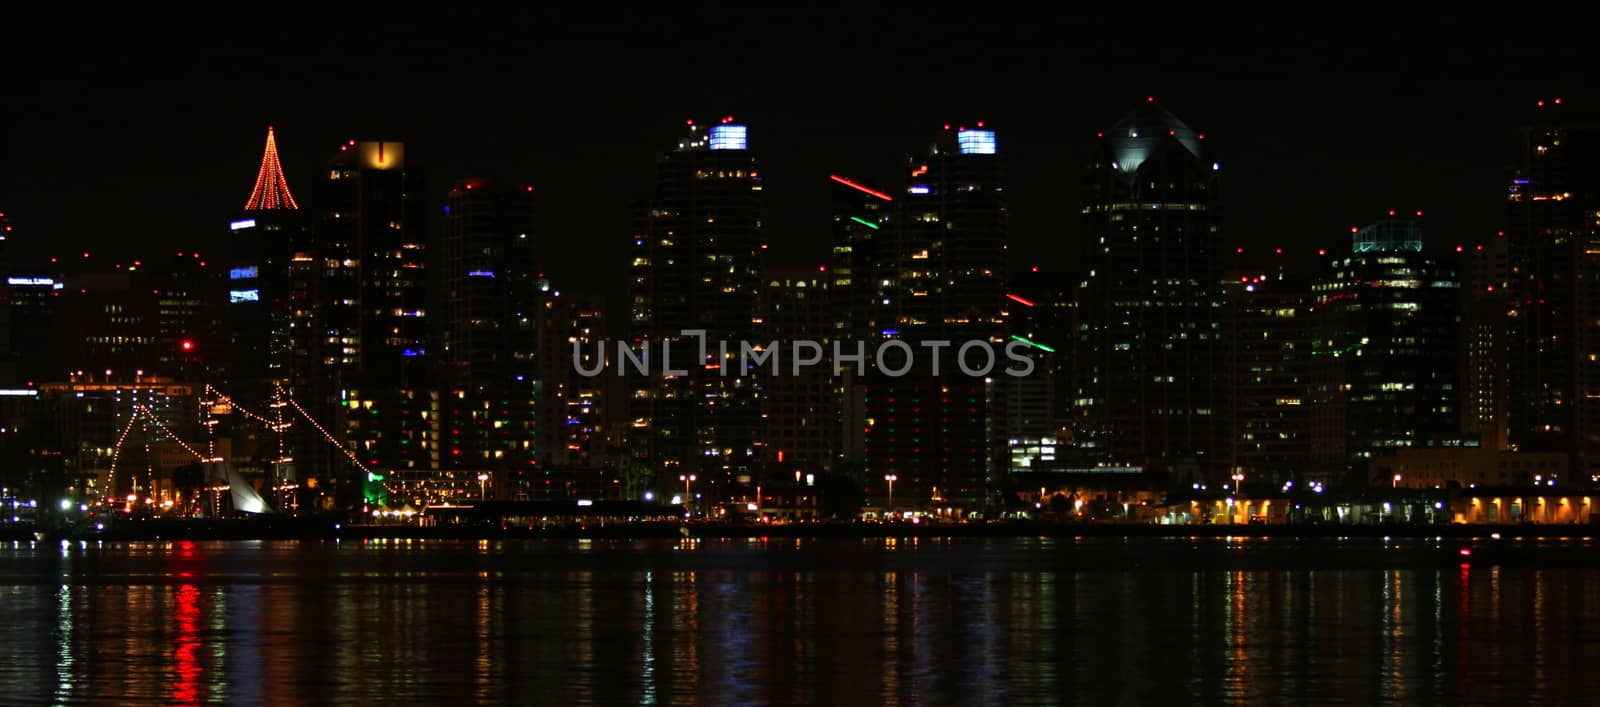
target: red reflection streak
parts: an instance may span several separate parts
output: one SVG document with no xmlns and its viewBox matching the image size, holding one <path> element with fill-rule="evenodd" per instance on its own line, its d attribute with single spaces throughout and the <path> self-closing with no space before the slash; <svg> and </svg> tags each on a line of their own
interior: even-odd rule
<svg viewBox="0 0 1600 707">
<path fill-rule="evenodd" d="M 1471 658 L 1470 628 L 1471 624 L 1470 607 L 1470 563 L 1462 562 L 1459 566 L 1457 597 L 1457 627 L 1454 639 L 1459 651 L 1457 658 L 1457 665 L 1472 665 Z M 1457 672 L 1453 694 L 1458 695 L 1468 694 L 1471 688 L 1467 675 L 1472 671 L 1462 670 Z"/>
<path fill-rule="evenodd" d="M 200 615 L 199 599 L 200 593 L 196 585 L 186 584 L 178 589 L 176 617 L 178 626 L 174 663 L 176 677 L 172 699 L 174 704 L 195 705 L 200 703 L 199 679 L 201 671 L 197 656 L 200 645 L 198 630 L 198 622 Z"/>
</svg>

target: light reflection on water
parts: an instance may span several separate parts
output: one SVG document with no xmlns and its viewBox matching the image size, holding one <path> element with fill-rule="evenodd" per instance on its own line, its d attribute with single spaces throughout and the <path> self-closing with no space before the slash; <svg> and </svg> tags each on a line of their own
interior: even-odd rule
<svg viewBox="0 0 1600 707">
<path fill-rule="evenodd" d="M 293 543 L 149 543 L 67 546 L 0 545 L 0 605 L 7 609 L 0 649 L 0 703 L 55 703 L 262 704 L 503 701 L 573 704 L 873 704 L 1256 701 L 1274 703 L 1566 702 L 1585 699 L 1599 688 L 1600 552 L 1584 540 L 1532 544 L 1532 567 L 1461 567 L 1448 542 L 1344 540 L 756 540 Z"/>
</svg>

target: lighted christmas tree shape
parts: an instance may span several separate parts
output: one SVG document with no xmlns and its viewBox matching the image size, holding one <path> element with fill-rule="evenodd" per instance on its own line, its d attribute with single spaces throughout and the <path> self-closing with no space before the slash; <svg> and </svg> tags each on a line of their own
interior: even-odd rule
<svg viewBox="0 0 1600 707">
<path fill-rule="evenodd" d="M 245 211 L 253 211 L 287 209 L 299 209 L 286 182 L 278 156 L 273 128 L 268 126 L 265 149 L 260 169 L 252 192 L 245 206 Z"/>
</svg>

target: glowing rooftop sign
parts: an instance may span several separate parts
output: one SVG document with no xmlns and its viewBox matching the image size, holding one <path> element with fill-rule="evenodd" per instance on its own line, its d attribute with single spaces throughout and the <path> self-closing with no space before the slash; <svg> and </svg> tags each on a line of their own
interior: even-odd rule
<svg viewBox="0 0 1600 707">
<path fill-rule="evenodd" d="M 746 150 L 748 145 L 747 136 L 747 126 L 731 124 L 714 125 L 710 130 L 709 149 L 714 150 Z"/>
<path fill-rule="evenodd" d="M 248 267 L 234 268 L 229 270 L 229 278 L 232 280 L 249 279 L 258 277 L 258 269 L 253 265 Z"/>
<path fill-rule="evenodd" d="M 21 286 L 52 286 L 56 284 L 54 280 L 50 278 L 34 277 L 8 277 L 6 281 L 8 285 Z"/>
<path fill-rule="evenodd" d="M 996 154 L 996 141 L 994 131 L 986 130 L 963 130 L 958 133 L 958 142 L 960 154 Z"/>
<path fill-rule="evenodd" d="M 257 223 L 255 219 L 246 219 L 242 220 L 234 221 L 230 223 L 230 229 L 234 231 L 256 227 Z"/>
<path fill-rule="evenodd" d="M 229 299 L 230 303 L 234 303 L 259 301 L 259 290 L 255 289 L 247 290 L 229 290 Z"/>
</svg>

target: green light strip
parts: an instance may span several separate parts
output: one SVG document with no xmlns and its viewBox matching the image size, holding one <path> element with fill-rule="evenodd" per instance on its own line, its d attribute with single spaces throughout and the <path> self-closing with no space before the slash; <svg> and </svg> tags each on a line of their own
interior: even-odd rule
<svg viewBox="0 0 1600 707">
<path fill-rule="evenodd" d="M 1057 352 L 1054 348 L 1035 342 L 1023 337 L 1012 334 L 1011 339 L 1023 342 L 1047 352 L 1053 353 Z"/>
<path fill-rule="evenodd" d="M 868 227 L 874 230 L 879 230 L 880 226 L 876 224 L 860 218 L 858 217 L 851 216 L 850 219 L 860 224 Z"/>
</svg>

